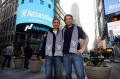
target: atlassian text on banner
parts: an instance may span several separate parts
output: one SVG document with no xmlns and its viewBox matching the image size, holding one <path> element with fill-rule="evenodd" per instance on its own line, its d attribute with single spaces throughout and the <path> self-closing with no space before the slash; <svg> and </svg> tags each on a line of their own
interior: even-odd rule
<svg viewBox="0 0 120 79">
<path fill-rule="evenodd" d="M 109 10 L 120 8 L 120 3 L 118 4 L 114 4 L 109 6 Z"/>
<path fill-rule="evenodd" d="M 25 10 L 21 10 L 23 19 L 25 17 L 33 17 L 45 19 L 51 22 L 52 22 L 52 18 L 48 15 L 43 14 L 38 12 L 39 11 L 31 11 L 27 9 Z"/>
</svg>

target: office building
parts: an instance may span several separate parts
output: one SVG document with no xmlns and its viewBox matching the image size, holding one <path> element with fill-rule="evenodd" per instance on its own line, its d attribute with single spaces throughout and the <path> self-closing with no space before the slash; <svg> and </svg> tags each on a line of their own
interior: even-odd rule
<svg viewBox="0 0 120 79">
<path fill-rule="evenodd" d="M 20 5 L 27 6 L 23 4 L 27 4 L 32 5 L 32 3 L 36 2 L 37 0 L 33 1 L 35 0 L 30 0 L 30 2 L 29 3 L 24 0 L 5 0 L 0 6 L 0 47 L 4 48 L 7 44 L 12 43 L 14 46 L 15 50 L 19 51 L 21 47 L 24 47 L 29 44 L 35 49 L 39 49 L 41 41 L 41 38 L 43 38 L 43 34 L 46 33 L 42 31 L 48 31 L 48 30 L 47 26 L 48 27 L 52 28 L 52 25 L 48 26 L 50 25 L 46 23 L 47 24 L 42 23 L 45 21 L 40 20 L 41 24 L 36 23 L 32 23 L 33 22 L 29 23 L 21 23 L 20 20 L 23 21 L 28 22 L 23 19 L 17 19 L 21 17 L 18 17 L 20 12 L 19 12 L 22 6 L 20 6 Z M 53 8 L 53 12 L 54 16 L 53 18 L 55 17 L 60 19 L 61 25 L 63 26 L 65 25 L 63 20 L 64 18 L 65 13 L 59 4 L 56 0 L 54 2 L 54 7 L 52 7 L 52 4 L 53 0 L 50 2 L 48 2 L 48 8 Z M 36 11 L 35 13 L 39 14 L 38 15 L 34 14 L 30 14 L 30 12 L 32 13 L 33 11 L 27 11 L 29 12 L 28 15 L 22 16 L 21 16 L 22 18 L 27 16 L 28 18 L 28 16 L 32 17 L 33 15 L 35 21 L 40 21 L 36 19 L 36 16 L 40 15 L 39 16 L 39 18 L 45 18 L 43 17 L 47 16 L 46 20 L 51 21 L 51 15 L 48 15 L 42 14 L 39 12 L 40 10 Z M 32 30 L 31 31 L 29 25 L 33 24 L 35 28 Z M 44 1 L 42 0 L 39 1 L 40 5 L 44 5 Z M 24 11 L 23 9 L 22 13 L 24 14 L 25 9 Z M 25 31 L 25 25 L 27 29 L 26 30 L 28 31 Z M 21 4 L 18 5 L 18 3 L 19 3 Z M 29 20 L 33 20 L 34 19 L 31 19 Z M 47 13 L 49 13 L 48 11 Z M 22 2 L 19 2 L 20 1 Z M 18 27 L 19 26 L 21 27 Z M 38 26 L 40 27 L 37 27 Z M 43 28 L 44 27 L 46 28 Z"/>
<path fill-rule="evenodd" d="M 94 4 L 95 8 L 95 46 L 94 44 L 95 48 L 106 48 L 106 40 L 101 40 L 103 36 L 103 33 L 105 28 L 104 19 L 105 21 L 104 16 L 104 12 L 103 1 L 101 0 L 94 0 L 95 6 Z"/>
<path fill-rule="evenodd" d="M 80 25 L 81 27 L 80 23 L 80 18 L 79 7 L 77 3 L 73 3 L 71 7 L 71 14 L 73 15 L 73 19 L 76 25 L 77 23 L 79 27 Z"/>
</svg>

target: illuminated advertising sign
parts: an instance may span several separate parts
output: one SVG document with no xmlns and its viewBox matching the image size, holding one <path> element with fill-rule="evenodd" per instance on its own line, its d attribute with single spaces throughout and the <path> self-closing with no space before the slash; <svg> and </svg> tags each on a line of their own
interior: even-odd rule
<svg viewBox="0 0 120 79">
<path fill-rule="evenodd" d="M 107 23 L 108 27 L 108 32 L 109 36 L 115 36 L 120 35 L 120 21 L 117 21 L 113 22 Z"/>
<path fill-rule="evenodd" d="M 52 21 L 54 17 L 54 0 L 18 0 L 18 9 L 17 14 L 16 27 L 16 31 L 19 32 L 36 32 L 47 31 L 54 26 L 52 26 Z"/>
<path fill-rule="evenodd" d="M 106 15 L 118 12 L 120 11 L 120 0 L 103 0 L 104 2 L 105 14 Z"/>
</svg>

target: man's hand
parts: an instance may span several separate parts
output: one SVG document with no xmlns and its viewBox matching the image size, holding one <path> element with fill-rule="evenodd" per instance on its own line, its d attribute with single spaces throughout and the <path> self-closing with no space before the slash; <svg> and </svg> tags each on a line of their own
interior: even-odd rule
<svg viewBox="0 0 120 79">
<path fill-rule="evenodd" d="M 78 55 L 82 55 L 84 53 L 85 49 L 84 47 L 79 50 L 77 52 Z"/>
<path fill-rule="evenodd" d="M 85 40 L 85 41 L 82 48 L 79 50 L 77 52 L 78 55 L 82 55 L 86 49 L 89 41 L 89 40 L 88 36 Z"/>
<path fill-rule="evenodd" d="M 43 59 L 40 61 L 44 63 L 45 61 L 45 59 Z"/>
</svg>

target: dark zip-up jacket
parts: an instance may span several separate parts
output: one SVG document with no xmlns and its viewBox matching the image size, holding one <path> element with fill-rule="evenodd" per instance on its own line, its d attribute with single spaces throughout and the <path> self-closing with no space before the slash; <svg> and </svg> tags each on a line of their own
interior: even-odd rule
<svg viewBox="0 0 120 79">
<path fill-rule="evenodd" d="M 66 29 L 64 33 L 64 38 L 63 49 L 63 53 L 66 54 L 71 53 L 69 52 L 71 40 L 74 27 L 74 23 L 72 26 L 73 27 L 67 28 L 69 27 L 65 26 Z M 87 38 L 87 34 L 85 33 L 81 27 L 77 26 L 78 28 L 78 38 L 84 39 Z M 79 50 L 81 47 L 80 48 L 80 43 L 78 41 L 78 45 L 77 49 Z"/>
<path fill-rule="evenodd" d="M 47 38 L 47 34 L 43 41 L 42 50 L 42 54 L 41 55 L 43 60 L 45 57 L 45 51 Z M 49 31 L 53 34 L 53 42 L 52 51 L 52 55 L 53 57 L 55 52 L 55 48 L 56 36 L 54 32 L 53 32 L 53 29 Z M 58 31 L 59 31 L 59 30 L 58 29 Z M 58 32 L 57 33 L 58 35 Z"/>
</svg>

